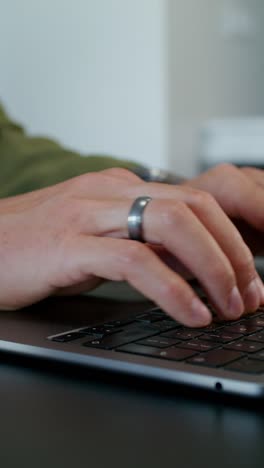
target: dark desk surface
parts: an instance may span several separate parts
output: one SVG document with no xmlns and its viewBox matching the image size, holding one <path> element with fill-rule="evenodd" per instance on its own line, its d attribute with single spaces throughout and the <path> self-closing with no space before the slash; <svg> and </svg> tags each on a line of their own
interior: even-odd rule
<svg viewBox="0 0 264 468">
<path fill-rule="evenodd" d="M 255 408 L 231 407 L 219 402 L 198 400 L 184 397 L 182 390 L 163 394 L 139 388 L 118 383 L 112 384 L 78 375 L 72 375 L 70 371 L 58 375 L 53 371 L 9 363 L 1 363 L 0 368 L 0 416 L 1 420 L 0 439 L 0 459 L 1 467 L 105 467 L 177 467 L 181 468 L 204 467 L 264 467 L 264 415 Z"/>
<path fill-rule="evenodd" d="M 22 363 L 0 354 L 0 468 L 84 467 L 135 468 L 141 467 L 148 468 L 164 467 L 191 468 L 264 467 L 264 402 L 260 402 L 258 406 L 247 405 L 243 401 L 238 404 L 228 404 L 224 401 L 193 395 L 186 396 L 185 390 L 173 386 L 167 391 L 157 390 L 156 384 L 144 384 L 137 381 L 119 381 L 112 375 L 105 381 L 84 371 L 80 372 L 70 368 L 58 370 L 56 366 L 44 365 L 23 360 Z"/>
</svg>

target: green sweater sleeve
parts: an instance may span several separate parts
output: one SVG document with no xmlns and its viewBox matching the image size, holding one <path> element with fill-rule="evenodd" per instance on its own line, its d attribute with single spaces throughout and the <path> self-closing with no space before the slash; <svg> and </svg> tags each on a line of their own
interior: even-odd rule
<svg viewBox="0 0 264 468">
<path fill-rule="evenodd" d="M 61 182 L 69 178 L 88 172 L 97 171 L 113 167 L 119 167 L 135 170 L 141 166 L 135 162 L 120 160 L 109 156 L 91 155 L 84 157 L 72 151 L 67 150 L 57 143 L 47 138 L 43 138 L 29 137 L 25 132 L 21 126 L 13 122 L 6 114 L 2 106 L 0 104 L 0 198 L 16 195 Z"/>
</svg>

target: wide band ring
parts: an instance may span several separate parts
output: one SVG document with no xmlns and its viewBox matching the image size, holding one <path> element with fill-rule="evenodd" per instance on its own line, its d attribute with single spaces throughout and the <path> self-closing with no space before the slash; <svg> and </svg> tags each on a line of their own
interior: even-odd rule
<svg viewBox="0 0 264 468">
<path fill-rule="evenodd" d="M 145 242 L 142 233 L 143 212 L 147 205 L 152 199 L 151 197 L 147 196 L 141 196 L 136 199 L 133 203 L 130 210 L 128 217 L 128 222 L 127 220 L 129 238 L 141 242 Z"/>
</svg>

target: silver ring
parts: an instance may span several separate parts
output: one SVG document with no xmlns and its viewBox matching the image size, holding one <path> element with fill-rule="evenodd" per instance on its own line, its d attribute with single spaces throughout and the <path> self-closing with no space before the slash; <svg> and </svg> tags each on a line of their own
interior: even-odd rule
<svg viewBox="0 0 264 468">
<path fill-rule="evenodd" d="M 142 235 L 142 230 L 143 214 L 144 210 L 149 202 L 153 199 L 152 198 L 148 196 L 141 196 L 136 199 L 133 203 L 128 216 L 128 230 L 129 238 L 140 242 L 145 242 Z"/>
</svg>

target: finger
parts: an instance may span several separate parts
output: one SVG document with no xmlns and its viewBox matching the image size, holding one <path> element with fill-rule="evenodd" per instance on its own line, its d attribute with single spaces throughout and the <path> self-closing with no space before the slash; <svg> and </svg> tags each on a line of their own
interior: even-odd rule
<svg viewBox="0 0 264 468">
<path fill-rule="evenodd" d="M 239 232 L 212 196 L 202 191 L 198 196 L 196 195 L 190 203 L 189 201 L 189 206 L 217 242 L 229 260 L 235 273 L 238 286 L 244 301 L 246 311 L 254 311 L 259 307 L 262 295 L 263 288 L 256 270 L 253 255 L 241 236 Z"/>
<path fill-rule="evenodd" d="M 202 285 L 210 297 L 218 312 L 227 319 L 232 319 L 237 318 L 244 312 L 244 306 L 237 286 L 235 273 L 229 260 L 210 233 L 188 207 L 183 202 L 177 202 L 158 200 L 153 200 L 149 204 L 144 215 L 144 238 L 161 244 L 168 250 L 174 254 L 194 275 Z M 160 216 L 156 215 L 160 212 Z"/>
<path fill-rule="evenodd" d="M 251 311 L 256 310 L 260 303 L 263 292 L 263 286 L 256 271 L 253 256 L 251 252 L 241 236 L 239 232 L 212 195 L 203 191 L 179 187 L 177 191 L 172 187 L 160 184 L 149 184 L 149 189 L 148 194 L 154 197 L 154 190 L 159 199 L 166 196 L 177 198 L 188 205 L 217 242 L 229 260 L 232 266 L 236 276 L 239 289 L 244 300 L 244 304 L 247 311 Z M 252 198 L 249 194 L 248 198 Z M 251 208 L 251 216 L 253 211 Z M 261 215 L 263 217 L 263 209 Z"/>
<path fill-rule="evenodd" d="M 77 200 L 72 208 L 73 212 L 77 213 L 77 217 L 75 214 L 75 226 L 78 222 L 80 232 L 86 235 L 105 236 L 119 238 L 128 238 L 127 220 L 130 203 L 132 206 L 132 201 L 116 200 L 112 201 L 106 200 L 93 200 L 92 202 L 88 200 Z M 186 278 L 190 278 L 190 273 L 171 253 L 167 251 L 161 246 L 150 244 L 147 246 L 156 253 L 163 262 Z M 66 218 L 66 223 L 69 224 L 72 217 L 71 210 L 68 209 L 68 213 L 69 219 Z"/>
<path fill-rule="evenodd" d="M 175 319 L 188 326 L 194 327 L 205 326 L 211 322 L 211 314 L 188 284 L 178 275 L 167 267 L 148 247 L 135 241 L 128 240 L 96 237 L 82 235 L 68 241 L 61 253 L 62 262 L 53 280 L 53 284 L 62 287 L 70 286 L 74 280 L 78 283 L 85 281 L 86 277 L 92 275 L 114 281 L 127 281 L 144 295 L 156 303 L 165 311 Z"/>
<path fill-rule="evenodd" d="M 152 200 L 144 212 L 143 226 L 144 230 L 144 238 L 147 242 L 162 245 L 199 279 L 210 296 L 213 303 L 222 316 L 228 319 L 236 318 L 242 314 L 244 307 L 239 293 L 236 287 L 236 277 L 230 262 L 215 240 L 190 209 L 183 203 L 170 200 Z M 127 219 L 130 203 L 126 201 L 97 202 L 96 209 L 91 214 L 88 225 L 90 234 L 117 237 L 127 237 Z M 85 234 L 85 225 L 83 229 Z"/>
<path fill-rule="evenodd" d="M 193 279 L 193 274 L 173 255 L 166 249 L 162 246 L 153 244 L 148 244 L 148 246 L 166 265 L 174 271 L 180 274 L 182 278 L 189 279 L 187 280 Z"/>
<path fill-rule="evenodd" d="M 264 232 L 264 191 L 261 185 L 256 183 L 251 177 L 247 176 L 245 171 L 241 170 L 236 167 L 229 164 L 224 164 L 207 172 L 193 181 L 193 186 L 209 191 L 216 199 L 226 214 L 232 218 L 242 219 L 261 232 Z"/>
<path fill-rule="evenodd" d="M 236 191 L 236 195 L 233 200 L 232 210 L 234 213 L 234 217 L 244 220 L 259 231 L 264 233 L 264 212 L 263 208 L 264 204 L 264 191 L 262 186 L 258 184 L 252 179 L 248 177 L 242 188 L 242 184 L 237 184 Z"/>
</svg>

